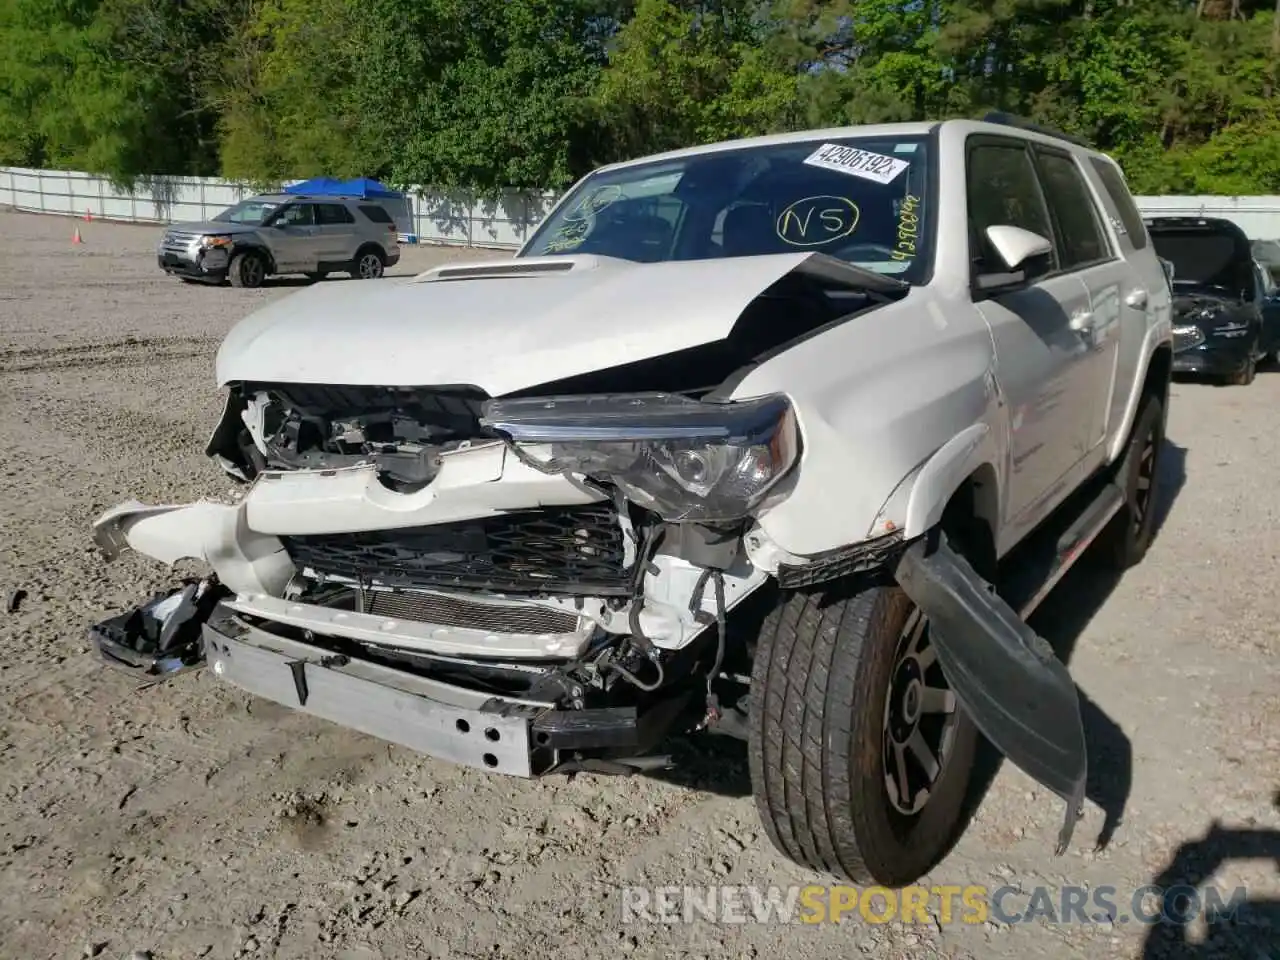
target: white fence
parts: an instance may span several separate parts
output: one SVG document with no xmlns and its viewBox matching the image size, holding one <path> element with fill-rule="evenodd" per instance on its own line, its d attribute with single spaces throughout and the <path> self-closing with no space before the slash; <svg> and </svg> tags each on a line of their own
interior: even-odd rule
<svg viewBox="0 0 1280 960">
<path fill-rule="evenodd" d="M 254 191 L 243 185 L 215 178 L 151 177 L 141 181 L 133 193 L 116 190 L 105 178 L 85 173 L 0 167 L 0 206 L 41 213 L 83 216 L 140 223 L 162 223 L 205 220 Z M 431 188 L 410 188 L 409 209 L 400 227 L 403 238 L 411 242 L 506 248 L 517 248 L 546 214 L 558 195 L 549 192 L 507 191 L 499 199 L 484 199 L 459 191 L 447 191 Z M 1224 217 L 1234 221 L 1253 239 L 1280 239 L 1280 196 L 1230 197 L 1198 196 L 1137 197 L 1143 215 L 1182 215 Z"/>
<path fill-rule="evenodd" d="M 89 173 L 0 167 L 0 207 L 32 212 L 79 216 L 138 223 L 162 224 L 186 221 L 203 221 L 255 191 L 246 185 L 216 178 L 152 177 L 141 179 L 132 193 L 116 189 L 107 179 Z M 411 188 L 406 216 L 396 218 L 402 238 L 406 241 L 484 247 L 514 248 L 522 244 L 556 199 L 557 194 L 509 191 L 496 199 L 484 199 L 465 192 L 423 188 Z"/>
</svg>

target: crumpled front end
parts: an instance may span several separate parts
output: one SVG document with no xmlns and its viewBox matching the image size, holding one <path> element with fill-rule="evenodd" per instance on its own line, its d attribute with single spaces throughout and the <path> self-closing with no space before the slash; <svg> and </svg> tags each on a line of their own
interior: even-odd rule
<svg viewBox="0 0 1280 960">
<path fill-rule="evenodd" d="M 703 685 L 723 659 L 726 614 L 769 578 L 785 555 L 770 551 L 751 516 L 784 490 L 799 455 L 799 435 L 789 402 L 781 396 L 743 403 L 709 403 L 669 394 L 489 401 L 468 391 L 237 384 L 209 446 L 210 455 L 249 486 L 237 502 L 150 506 L 132 500 L 106 512 L 94 525 L 94 537 L 109 557 L 128 547 L 169 565 L 187 557 L 207 562 L 229 593 L 220 616 L 286 640 L 398 666 L 503 696 L 533 698 L 574 708 L 635 706 L 639 701 Z"/>
</svg>

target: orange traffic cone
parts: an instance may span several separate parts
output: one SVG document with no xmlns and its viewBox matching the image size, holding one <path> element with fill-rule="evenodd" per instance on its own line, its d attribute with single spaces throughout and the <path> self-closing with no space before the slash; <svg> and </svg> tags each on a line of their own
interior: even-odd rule
<svg viewBox="0 0 1280 960">
<path fill-rule="evenodd" d="M 72 241 L 73 245 L 76 244 L 82 244 L 83 242 L 78 227 L 76 227 L 74 231 Z"/>
<path fill-rule="evenodd" d="M 84 216 L 85 221 L 92 221 L 92 216 L 90 208 L 86 208 L 85 218 Z"/>
</svg>

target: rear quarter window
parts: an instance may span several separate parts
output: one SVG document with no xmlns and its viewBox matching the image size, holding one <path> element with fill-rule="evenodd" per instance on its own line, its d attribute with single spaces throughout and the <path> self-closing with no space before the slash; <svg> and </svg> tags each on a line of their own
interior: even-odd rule
<svg viewBox="0 0 1280 960">
<path fill-rule="evenodd" d="M 1118 168 L 1112 163 L 1097 157 L 1091 157 L 1090 162 L 1116 209 L 1127 234 L 1129 241 L 1135 250 L 1144 249 L 1148 244 L 1147 230 L 1137 207 Z"/>
<path fill-rule="evenodd" d="M 390 224 L 394 222 L 392 217 L 384 208 L 374 205 L 360 205 L 359 210 L 371 221 L 382 224 Z"/>
</svg>

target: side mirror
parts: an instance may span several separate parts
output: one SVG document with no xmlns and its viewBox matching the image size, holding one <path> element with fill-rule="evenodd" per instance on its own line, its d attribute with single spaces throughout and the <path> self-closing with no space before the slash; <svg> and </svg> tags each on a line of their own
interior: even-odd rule
<svg viewBox="0 0 1280 960">
<path fill-rule="evenodd" d="M 1052 254 L 1052 244 L 1048 239 L 1025 229 L 1009 225 L 994 225 L 986 229 L 986 237 L 991 246 L 1011 272 L 1033 266 L 1028 261 L 1045 259 Z"/>
<path fill-rule="evenodd" d="M 1009 225 L 994 225 L 986 229 L 986 238 L 990 246 L 1005 264 L 1006 272 L 980 274 L 974 280 L 975 291 L 987 297 L 1012 292 L 1022 288 L 1051 269 L 1053 248 L 1050 240 L 1025 229 Z"/>
</svg>

